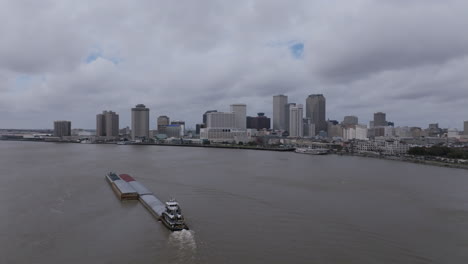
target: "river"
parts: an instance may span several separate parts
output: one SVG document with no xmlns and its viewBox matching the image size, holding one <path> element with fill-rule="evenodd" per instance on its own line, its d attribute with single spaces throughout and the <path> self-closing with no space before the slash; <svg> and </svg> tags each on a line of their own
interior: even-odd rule
<svg viewBox="0 0 468 264">
<path fill-rule="evenodd" d="M 468 174 L 466 170 L 437 167 L 394 161 L 344 156 L 314 156 L 289 153 L 263 151 L 152 146 L 72 144 L 0 141 L 0 254 L 0 263 L 249 263 L 468 263 Z M 172 233 L 154 219 L 140 203 L 135 201 L 119 202 L 104 178 L 105 173 L 111 170 L 132 175 L 162 199 L 177 198 L 191 230 Z"/>
</svg>

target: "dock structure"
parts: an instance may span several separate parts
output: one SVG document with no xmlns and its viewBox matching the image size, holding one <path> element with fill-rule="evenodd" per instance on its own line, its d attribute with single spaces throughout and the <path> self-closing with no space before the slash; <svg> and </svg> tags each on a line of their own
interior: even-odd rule
<svg viewBox="0 0 468 264">
<path fill-rule="evenodd" d="M 128 183 L 120 178 L 117 174 L 111 172 L 107 174 L 106 175 L 106 180 L 110 183 L 111 187 L 117 196 L 120 200 L 138 200 L 139 195 L 138 194 L 136 190 Z"/>
</svg>

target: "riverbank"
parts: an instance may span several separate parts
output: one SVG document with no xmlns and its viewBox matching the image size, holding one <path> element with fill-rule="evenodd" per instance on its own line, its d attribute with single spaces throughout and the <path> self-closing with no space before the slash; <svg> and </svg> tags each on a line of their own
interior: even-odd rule
<svg viewBox="0 0 468 264">
<path fill-rule="evenodd" d="M 292 147 L 288 148 L 272 147 L 266 147 L 243 145 L 230 145 L 208 144 L 169 144 L 147 143 L 133 143 L 127 142 L 121 146 L 131 145 L 132 146 L 162 146 L 185 147 L 191 147 L 212 148 L 235 149 L 242 149 L 253 150 L 266 151 L 289 152 L 296 150 Z M 80 144 L 80 142 L 72 141 L 50 141 L 40 140 L 18 139 L 7 139 L 9 140 L 2 139 L 1 141 L 10 141 L 31 142 L 54 143 L 67 143 Z M 117 142 L 101 142 L 99 143 L 83 143 L 86 144 L 117 144 Z"/>
<path fill-rule="evenodd" d="M 350 156 L 356 156 L 370 158 L 383 159 L 397 161 L 408 162 L 416 164 L 420 164 L 434 166 L 452 168 L 463 169 L 468 170 L 468 165 L 457 163 L 451 163 L 420 158 L 416 158 L 405 156 L 383 156 L 375 155 L 367 153 L 356 153 L 336 152 L 331 154 Z M 131 143 L 127 142 L 126 144 L 122 145 L 123 146 L 129 145 L 134 146 L 159 146 L 182 147 L 189 147 L 191 148 L 196 147 L 207 148 L 230 149 L 240 149 L 253 150 L 264 151 L 287 152 L 291 152 L 295 150 L 293 147 L 289 148 L 272 148 L 255 146 L 241 145 L 218 145 L 206 144 L 202 145 L 198 144 L 169 144 L 147 143 Z M 68 143 L 79 144 L 79 142 L 73 141 L 52 141 L 20 139 L 10 139 L 6 140 L 2 139 L 1 141 L 11 141 L 32 142 L 55 143 Z M 85 143 L 88 144 L 117 144 L 113 142 L 103 142 L 101 143 Z"/>
<path fill-rule="evenodd" d="M 461 164 L 457 163 L 450 163 L 432 160 L 427 160 L 415 158 L 410 157 L 406 156 L 401 157 L 397 156 L 382 156 L 366 154 L 358 153 L 335 153 L 336 155 L 349 156 L 354 156 L 370 158 L 381 159 L 397 161 L 406 162 L 417 164 L 421 164 L 426 165 L 442 167 L 451 168 L 463 169 L 468 170 L 468 165 Z"/>
</svg>

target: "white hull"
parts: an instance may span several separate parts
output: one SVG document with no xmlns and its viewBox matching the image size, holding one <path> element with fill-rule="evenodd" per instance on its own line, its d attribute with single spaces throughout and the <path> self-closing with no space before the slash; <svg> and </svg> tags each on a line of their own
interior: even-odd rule
<svg viewBox="0 0 468 264">
<path fill-rule="evenodd" d="M 297 153 L 301 154 L 318 155 L 323 155 L 328 154 L 328 150 L 326 149 L 320 149 L 302 148 L 298 148 L 294 151 Z"/>
</svg>

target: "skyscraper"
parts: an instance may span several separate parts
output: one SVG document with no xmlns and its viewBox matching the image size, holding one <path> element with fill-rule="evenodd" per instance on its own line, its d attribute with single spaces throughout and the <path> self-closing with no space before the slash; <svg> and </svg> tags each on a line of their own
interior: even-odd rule
<svg viewBox="0 0 468 264">
<path fill-rule="evenodd" d="M 220 112 L 212 112 L 207 114 L 207 128 L 221 128 L 230 129 L 235 128 L 236 120 L 235 114 L 231 112 L 230 113 Z"/>
<path fill-rule="evenodd" d="M 206 111 L 203 115 L 203 123 L 205 126 L 206 128 L 207 126 L 207 114 L 214 112 L 217 112 L 217 110 L 210 110 Z"/>
<path fill-rule="evenodd" d="M 464 128 L 463 135 L 468 135 L 468 121 L 464 121 Z"/>
<path fill-rule="evenodd" d="M 286 127 L 286 126 L 285 122 L 287 114 L 289 117 L 289 112 L 286 112 L 286 110 L 285 106 L 288 102 L 288 97 L 284 95 L 275 95 L 277 96 L 273 96 L 273 130 L 286 130 L 290 127 Z"/>
<path fill-rule="evenodd" d="M 310 118 L 303 118 L 303 136 L 306 137 L 311 137 L 315 136 L 315 126 L 312 122 Z"/>
<path fill-rule="evenodd" d="M 180 133 L 182 137 L 185 135 L 185 121 L 177 120 L 174 121 L 173 122 L 172 120 L 171 125 L 179 125 L 180 127 Z"/>
<path fill-rule="evenodd" d="M 170 120 L 168 116 L 158 116 L 157 122 L 158 130 L 158 133 L 160 133 L 162 132 L 159 132 L 161 129 L 161 131 L 165 129 L 163 128 L 168 125 Z"/>
<path fill-rule="evenodd" d="M 56 137 L 71 136 L 71 121 L 54 121 L 54 131 L 53 135 Z"/>
<path fill-rule="evenodd" d="M 102 114 L 98 114 L 96 117 L 96 136 L 115 137 L 119 136 L 119 115 L 112 111 L 103 111 Z"/>
<path fill-rule="evenodd" d="M 311 118 L 313 124 L 315 124 L 315 133 L 317 134 L 321 131 L 327 131 L 326 112 L 326 100 L 323 94 L 312 94 L 307 97 L 306 102 L 306 117 Z"/>
<path fill-rule="evenodd" d="M 374 127 L 387 126 L 386 115 L 385 113 L 381 112 L 376 112 L 378 113 L 374 113 Z"/>
<path fill-rule="evenodd" d="M 358 123 L 358 117 L 354 116 L 345 116 L 343 121 L 342 124 L 345 125 L 357 125 Z"/>
<path fill-rule="evenodd" d="M 170 123 L 170 118 L 167 116 L 159 116 L 157 119 L 157 129 L 159 134 L 165 134 L 165 129 Z"/>
<path fill-rule="evenodd" d="M 267 117 L 263 114 L 265 113 L 258 113 L 258 116 L 256 117 L 252 117 L 248 116 L 247 119 L 247 128 L 250 129 L 258 129 L 256 130 L 265 129 L 270 129 L 271 123 L 270 118 Z"/>
<path fill-rule="evenodd" d="M 298 106 L 292 106 L 290 107 L 289 118 L 289 136 L 294 137 L 303 137 L 303 105 L 301 104 L 296 105 Z"/>
<path fill-rule="evenodd" d="M 235 128 L 242 129 L 246 129 L 246 105 L 244 104 L 234 104 L 230 105 L 230 111 L 234 113 L 235 115 Z"/>
<path fill-rule="evenodd" d="M 296 103 L 288 103 L 284 106 L 285 108 L 285 113 L 288 113 L 285 116 L 284 124 L 285 128 L 285 130 L 288 130 L 289 132 L 290 124 L 290 115 L 289 117 L 290 110 L 291 108 L 296 106 Z"/>
<path fill-rule="evenodd" d="M 132 136 L 132 140 L 144 138 L 149 138 L 149 109 L 144 106 L 146 105 L 142 104 L 139 104 L 135 106 L 137 107 L 131 109 L 132 114 L 131 118 L 132 126 L 132 130 L 131 132 Z"/>
</svg>

